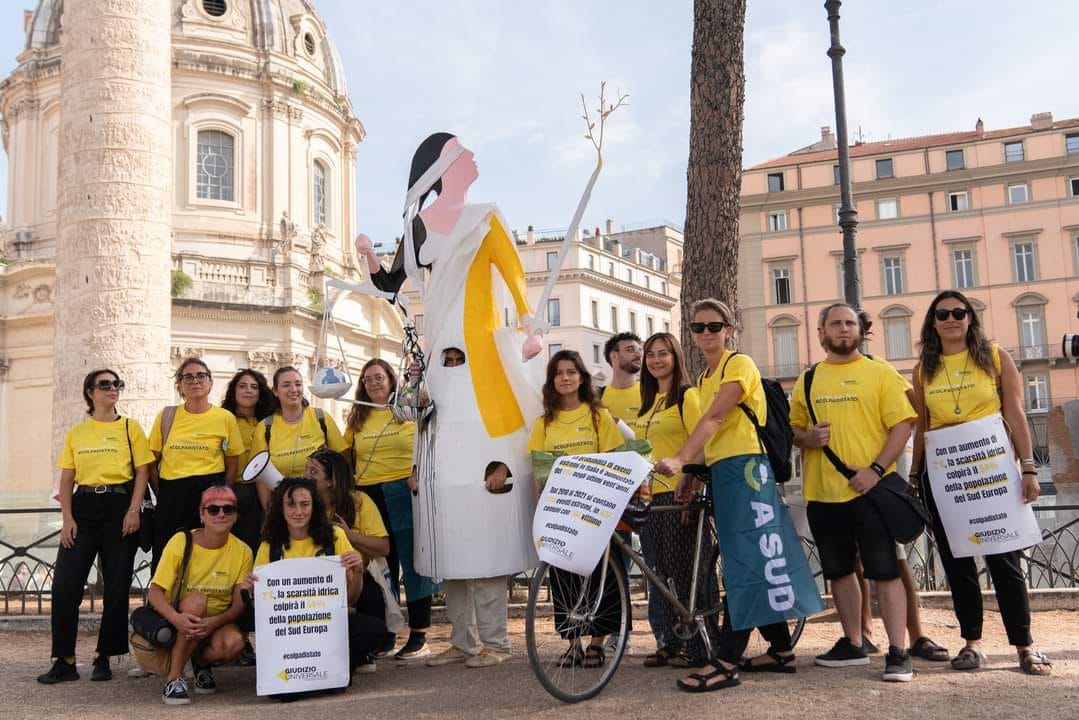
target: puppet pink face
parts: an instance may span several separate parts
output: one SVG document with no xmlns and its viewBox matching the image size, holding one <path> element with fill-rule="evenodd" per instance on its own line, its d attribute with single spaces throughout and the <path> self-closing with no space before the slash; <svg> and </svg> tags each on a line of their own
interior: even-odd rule
<svg viewBox="0 0 1079 720">
<path fill-rule="evenodd" d="M 473 152 L 463 147 L 463 151 L 442 176 L 443 193 L 452 188 L 467 189 L 478 177 L 478 169 Z M 443 147 L 442 155 L 460 146 L 457 138 L 453 138 Z"/>
</svg>

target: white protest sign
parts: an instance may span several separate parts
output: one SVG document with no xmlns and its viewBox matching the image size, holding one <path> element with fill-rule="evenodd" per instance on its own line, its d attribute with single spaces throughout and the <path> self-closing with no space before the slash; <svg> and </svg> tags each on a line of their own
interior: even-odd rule
<svg viewBox="0 0 1079 720">
<path fill-rule="evenodd" d="M 612 535 L 628 501 L 652 469 L 651 464 L 634 451 L 558 457 L 552 468 L 540 498 L 533 521 L 533 536 L 539 559 L 561 569 L 584 575 L 590 574 L 594 570 Z"/>
<path fill-rule="evenodd" d="M 1041 541 L 1041 533 L 1031 505 L 1023 503 L 1022 480 L 1002 418 L 998 415 L 926 432 L 927 467 L 933 495 L 954 557 L 995 554 L 1027 548 Z"/>
<path fill-rule="evenodd" d="M 257 695 L 303 692 L 347 686 L 349 680 L 348 615 L 346 572 L 337 555 L 280 560 L 257 568 L 254 601 L 258 660 L 257 667 Z"/>
</svg>

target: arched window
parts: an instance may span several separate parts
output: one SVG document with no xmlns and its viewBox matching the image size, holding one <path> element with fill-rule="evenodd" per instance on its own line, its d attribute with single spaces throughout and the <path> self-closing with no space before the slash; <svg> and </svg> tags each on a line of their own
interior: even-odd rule
<svg viewBox="0 0 1079 720">
<path fill-rule="evenodd" d="M 197 177 L 196 182 L 197 198 L 233 202 L 234 196 L 235 141 L 233 135 L 220 130 L 202 130 L 198 132 L 197 155 Z"/>
<path fill-rule="evenodd" d="M 911 310 L 905 306 L 893 305 L 881 312 L 881 317 L 883 321 L 885 338 L 885 357 L 890 360 L 912 357 L 911 334 L 910 326 L 912 314 Z"/>
<path fill-rule="evenodd" d="M 313 225 L 327 225 L 327 169 L 321 160 L 315 160 L 313 164 L 312 210 L 312 215 Z"/>
<path fill-rule="evenodd" d="M 772 320 L 769 324 L 771 328 L 773 348 L 773 364 L 772 373 L 777 377 L 796 377 L 802 368 L 799 357 L 798 338 L 798 320 L 791 315 L 781 315 Z"/>
<path fill-rule="evenodd" d="M 1045 309 L 1048 299 L 1037 293 L 1025 293 L 1014 300 L 1013 304 L 1016 310 L 1020 344 L 1021 360 L 1033 360 L 1047 358 L 1049 351 L 1046 328 Z"/>
</svg>

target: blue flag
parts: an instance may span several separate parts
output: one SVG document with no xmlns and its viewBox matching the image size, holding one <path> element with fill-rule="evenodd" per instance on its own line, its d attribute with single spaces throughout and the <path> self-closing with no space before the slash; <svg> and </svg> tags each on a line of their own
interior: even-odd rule
<svg viewBox="0 0 1079 720">
<path fill-rule="evenodd" d="M 723 577 L 732 628 L 736 630 L 750 629 L 790 619 L 810 616 L 824 609 L 815 581 L 788 510 L 779 495 L 777 485 L 765 455 L 743 455 L 724 459 L 711 466 L 713 501 L 717 535 L 723 564 Z"/>
</svg>

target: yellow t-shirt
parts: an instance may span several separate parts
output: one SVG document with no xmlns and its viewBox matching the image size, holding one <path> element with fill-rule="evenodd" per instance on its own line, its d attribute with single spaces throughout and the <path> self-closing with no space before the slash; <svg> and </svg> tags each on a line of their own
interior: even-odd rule
<svg viewBox="0 0 1079 720">
<path fill-rule="evenodd" d="M 368 486 L 401 479 L 409 476 L 413 465 L 413 454 L 415 425 L 413 421 L 397 422 L 389 409 L 372 409 L 361 429 L 357 431 L 350 427 L 345 431 L 345 444 L 354 451 L 355 467 L 355 481 L 357 486 Z"/>
<path fill-rule="evenodd" d="M 890 430 L 897 424 L 916 419 L 916 414 L 906 394 L 906 381 L 891 365 L 861 357 L 856 360 L 840 364 L 821 362 L 817 365 L 812 385 L 813 407 L 819 422 L 831 422 L 829 445 L 845 464 L 853 468 L 865 468 L 875 461 L 886 441 Z M 840 503 L 855 499 L 858 495 L 850 486 L 847 479 L 835 469 L 820 449 L 806 448 L 803 452 L 804 497 L 810 501 Z M 804 371 L 796 382 L 790 398 L 790 420 L 793 427 L 804 431 L 813 428 L 805 401 Z M 886 470 L 894 471 L 894 464 Z"/>
<path fill-rule="evenodd" d="M 153 460 L 144 432 L 138 422 L 129 418 L 121 417 L 111 422 L 101 422 L 89 418 L 72 427 L 67 433 L 62 451 L 57 463 L 57 468 L 75 471 L 75 483 L 81 485 L 105 485 L 122 484 L 133 480 L 132 453 L 137 467 L 150 464 Z M 127 443 L 130 437 L 130 451 Z"/>
<path fill-rule="evenodd" d="M 935 375 L 923 387 L 926 407 L 928 411 L 930 429 L 979 419 L 1001 412 L 1001 402 L 996 378 L 991 376 L 973 362 L 968 350 L 959 353 L 941 356 L 941 363 Z M 993 344 L 992 349 L 993 364 L 999 376 L 1000 370 L 999 345 Z M 958 405 L 960 413 L 954 412 Z"/>
<path fill-rule="evenodd" d="M 665 408 L 666 393 L 658 393 L 650 409 L 636 418 L 632 427 L 638 439 L 647 439 L 653 447 L 652 455 L 654 460 L 673 456 L 685 443 L 701 416 L 700 396 L 697 389 L 690 387 L 684 393 L 681 415 L 677 404 Z M 657 474 L 653 475 L 652 488 L 654 493 L 673 492 L 682 476 L 681 472 L 671 478 Z"/>
<path fill-rule="evenodd" d="M 223 472 L 225 456 L 241 456 L 244 452 L 244 442 L 234 415 L 220 407 L 212 406 L 206 412 L 195 414 L 187 412 L 181 404 L 177 409 L 167 440 L 167 446 L 162 449 L 161 426 L 163 411 L 159 412 L 154 422 L 149 438 L 149 447 L 153 451 L 161 454 L 160 476 L 163 481 Z"/>
<path fill-rule="evenodd" d="M 587 404 L 573 411 L 558 411 L 554 420 L 549 424 L 545 424 L 542 416 L 535 421 L 531 433 L 528 447 L 529 451 L 553 451 L 568 454 L 589 454 L 611 451 L 623 444 L 624 440 L 609 410 L 603 407 L 599 410 L 597 419 L 598 433 L 593 425 L 591 409 Z"/>
<path fill-rule="evenodd" d="M 357 490 L 353 495 L 356 508 L 356 513 L 352 529 L 364 536 L 384 538 L 388 537 L 388 533 L 378 508 L 374 501 L 365 493 Z"/>
<path fill-rule="evenodd" d="M 314 408 L 306 407 L 300 422 L 289 423 L 284 420 L 280 412 L 273 415 L 269 445 L 270 458 L 273 465 L 283 476 L 288 477 L 303 475 L 308 457 L 315 451 L 324 446 L 338 452 L 344 452 L 348 447 L 341 435 L 337 425 L 329 413 L 324 413 L 326 432 L 324 436 Z M 251 450 L 252 455 L 267 449 L 265 429 L 265 421 L 262 421 L 254 434 Z"/>
<path fill-rule="evenodd" d="M 203 547 L 194 540 L 202 530 L 196 528 L 192 533 L 192 551 L 180 599 L 193 592 L 204 593 L 207 598 L 207 616 L 218 615 L 230 609 L 234 588 L 250 575 L 252 568 L 252 554 L 248 545 L 231 534 L 222 548 L 212 549 Z M 184 533 L 177 533 L 167 542 L 151 582 L 163 589 L 166 599 L 171 603 L 175 585 L 179 576 L 185 545 Z"/>
<path fill-rule="evenodd" d="M 243 483 L 242 472 L 252 455 L 251 450 L 255 431 L 259 424 L 259 420 L 254 418 L 236 416 L 238 426 L 244 445 L 244 453 L 238 457 L 238 465 L 239 471 L 237 474 L 236 482 Z"/>
<path fill-rule="evenodd" d="M 737 383 L 743 392 L 737 402 L 746 404 L 756 415 L 759 423 L 763 425 L 767 420 L 767 405 L 759 370 L 752 359 L 747 355 L 740 353 L 736 355 L 730 350 L 726 350 L 712 375 L 705 374 L 699 381 L 701 415 L 707 412 L 722 384 Z M 736 405 L 727 412 L 718 430 L 707 443 L 704 450 L 706 464 L 710 465 L 726 458 L 750 454 L 762 454 L 763 450 L 755 427 L 743 410 Z"/>
<path fill-rule="evenodd" d="M 620 419 L 631 427 L 638 414 L 641 404 L 640 386 L 639 381 L 626 388 L 616 388 L 609 385 L 603 390 L 602 402 L 616 419 Z"/>
<path fill-rule="evenodd" d="M 307 558 L 314 557 L 320 553 L 322 548 L 316 545 L 313 539 L 309 536 L 301 540 L 290 540 L 288 546 L 282 549 L 282 559 Z M 343 529 L 335 526 L 333 530 L 334 536 L 334 554 L 339 555 L 354 550 Z M 268 542 L 262 541 L 259 546 L 254 563 L 255 567 L 260 567 L 270 562 L 270 548 Z"/>
</svg>

